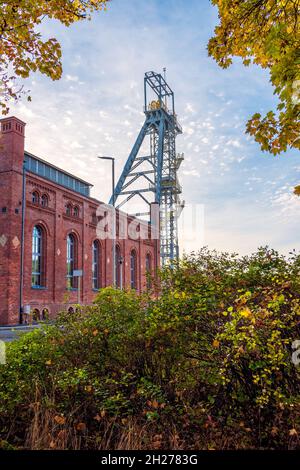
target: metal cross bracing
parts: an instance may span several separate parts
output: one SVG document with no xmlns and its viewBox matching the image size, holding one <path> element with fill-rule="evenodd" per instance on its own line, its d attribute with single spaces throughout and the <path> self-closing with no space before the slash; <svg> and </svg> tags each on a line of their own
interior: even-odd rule
<svg viewBox="0 0 300 470">
<path fill-rule="evenodd" d="M 154 202 L 159 204 L 160 210 L 160 249 L 162 266 L 179 257 L 178 240 L 178 226 L 177 221 L 184 204 L 180 201 L 181 187 L 178 181 L 177 172 L 184 158 L 182 154 L 176 154 L 176 136 L 182 133 L 182 129 L 177 120 L 175 109 L 174 94 L 162 75 L 154 72 L 146 72 L 144 79 L 144 105 L 145 121 L 134 144 L 115 189 L 115 199 L 117 209 L 127 205 L 130 209 L 129 201 L 139 200 L 141 209 L 131 215 L 142 217 L 147 217 L 150 222 L 150 205 Z M 141 149 L 146 149 L 146 155 L 140 157 Z M 148 101 L 151 94 L 153 99 Z"/>
</svg>

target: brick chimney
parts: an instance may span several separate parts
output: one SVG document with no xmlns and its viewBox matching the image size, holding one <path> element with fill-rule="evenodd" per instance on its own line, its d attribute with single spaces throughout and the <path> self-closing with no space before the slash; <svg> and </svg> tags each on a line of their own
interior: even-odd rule
<svg viewBox="0 0 300 470">
<path fill-rule="evenodd" d="M 0 251 L 0 325 L 7 324 L 15 324 L 19 322 L 20 287 L 21 248 L 22 238 L 22 179 L 24 155 L 25 123 L 15 117 L 5 118 L 0 120 L 1 129 L 0 136 Z"/>
<path fill-rule="evenodd" d="M 13 170 L 22 172 L 24 156 L 25 123 L 19 119 L 15 117 L 8 118 L 4 118 L 0 120 L 1 129 L 0 134 L 0 172 Z"/>
</svg>

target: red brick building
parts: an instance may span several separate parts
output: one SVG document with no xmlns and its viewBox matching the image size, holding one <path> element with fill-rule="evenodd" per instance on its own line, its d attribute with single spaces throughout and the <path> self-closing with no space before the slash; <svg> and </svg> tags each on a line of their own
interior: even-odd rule
<svg viewBox="0 0 300 470">
<path fill-rule="evenodd" d="M 24 150 L 25 130 L 25 123 L 15 117 L 1 119 L 0 150 L 0 325 L 10 325 L 22 322 L 22 309 L 28 310 L 28 304 L 37 320 L 47 316 L 51 318 L 62 308 L 68 308 L 77 303 L 79 296 L 81 304 L 91 304 L 98 290 L 113 283 L 112 240 L 104 234 L 111 229 L 110 224 L 104 225 L 108 215 L 108 207 L 90 196 L 90 184 L 54 166 Z M 117 213 L 116 264 L 115 268 L 116 284 L 120 287 L 131 287 L 140 291 L 144 289 L 149 281 L 147 271 L 154 272 L 159 263 L 159 240 L 149 232 L 152 225 L 121 213 Z M 78 287 L 78 278 L 73 275 L 75 270 L 82 270 L 83 274 Z M 102 234 L 99 230 L 99 224 L 104 230 Z M 143 237 L 135 235 L 143 232 Z M 127 237 L 129 225 L 131 229 Z"/>
</svg>

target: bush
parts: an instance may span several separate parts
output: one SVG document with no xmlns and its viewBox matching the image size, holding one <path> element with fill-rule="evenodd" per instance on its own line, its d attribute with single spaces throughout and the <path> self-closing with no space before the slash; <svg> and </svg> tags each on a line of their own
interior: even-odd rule
<svg viewBox="0 0 300 470">
<path fill-rule="evenodd" d="M 235 255 L 210 252 L 205 249 L 182 259 L 175 267 L 163 269 L 159 278 L 159 297 L 150 292 L 139 295 L 134 291 L 121 291 L 107 288 L 100 291 L 93 306 L 73 314 L 61 313 L 55 324 L 27 334 L 9 345 L 6 366 L 0 366 L 0 440 L 7 446 L 31 448 L 148 449 L 299 448 L 298 435 L 300 428 L 299 371 L 291 361 L 293 340 L 300 339 L 299 257 L 294 254 L 288 260 L 269 249 L 263 247 L 254 255 L 240 259 Z"/>
</svg>

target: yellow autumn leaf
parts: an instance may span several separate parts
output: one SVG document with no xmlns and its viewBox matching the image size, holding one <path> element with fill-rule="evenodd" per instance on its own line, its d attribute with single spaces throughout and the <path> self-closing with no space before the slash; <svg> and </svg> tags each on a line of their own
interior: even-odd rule
<svg viewBox="0 0 300 470">
<path fill-rule="evenodd" d="M 251 316 L 252 315 L 250 310 L 248 309 L 250 308 L 244 308 L 244 309 L 240 311 L 240 315 L 244 318 L 247 318 Z"/>
</svg>

